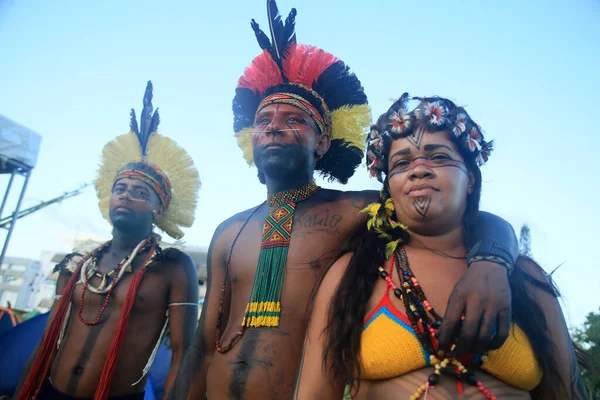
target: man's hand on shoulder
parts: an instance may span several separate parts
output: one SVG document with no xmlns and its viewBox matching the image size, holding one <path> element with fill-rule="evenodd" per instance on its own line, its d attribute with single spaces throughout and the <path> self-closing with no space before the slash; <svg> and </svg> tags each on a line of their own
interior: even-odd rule
<svg viewBox="0 0 600 400">
<path fill-rule="evenodd" d="M 483 261 L 479 261 L 471 264 L 469 269 L 455 287 L 450 297 L 442 326 L 438 333 L 440 349 L 448 350 L 453 340 L 457 338 L 455 351 L 457 355 L 496 349 L 502 345 L 508 336 L 510 330 L 511 316 L 511 293 L 506 268 L 499 264 Z"/>
</svg>

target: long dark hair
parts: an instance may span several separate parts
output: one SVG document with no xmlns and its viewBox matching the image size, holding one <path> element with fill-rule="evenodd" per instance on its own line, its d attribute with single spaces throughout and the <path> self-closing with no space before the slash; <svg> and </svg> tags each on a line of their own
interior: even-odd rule
<svg viewBox="0 0 600 400">
<path fill-rule="evenodd" d="M 368 302 L 373 293 L 373 289 L 379 277 L 378 267 L 384 265 L 386 258 L 385 252 L 386 242 L 379 233 L 365 229 L 349 241 L 346 250 L 354 253 L 330 304 L 326 332 L 326 345 L 324 353 L 324 365 L 330 365 L 329 376 L 352 381 L 352 392 L 357 392 L 361 377 L 360 358 L 360 342 Z M 558 363 L 552 356 L 554 349 L 547 331 L 547 323 L 540 306 L 530 294 L 525 285 L 532 284 L 557 297 L 559 293 L 548 276 L 539 265 L 535 264 L 547 279 L 541 282 L 521 268 L 518 262 L 509 279 L 511 289 L 513 309 L 512 313 L 513 321 L 521 327 L 529 339 L 543 374 L 543 383 L 560 382 Z M 472 234 L 478 218 L 482 179 L 480 170 L 474 157 L 461 146 L 457 146 L 474 180 L 473 192 L 468 197 L 463 222 L 466 242 L 474 243 L 468 240 Z M 406 231 L 397 228 L 389 233 L 407 244 L 411 240 Z M 390 196 L 386 179 L 378 201 L 383 205 Z M 383 151 L 388 154 L 392 139 L 388 137 L 383 143 Z M 456 139 L 451 132 L 447 132 L 451 138 Z"/>
</svg>

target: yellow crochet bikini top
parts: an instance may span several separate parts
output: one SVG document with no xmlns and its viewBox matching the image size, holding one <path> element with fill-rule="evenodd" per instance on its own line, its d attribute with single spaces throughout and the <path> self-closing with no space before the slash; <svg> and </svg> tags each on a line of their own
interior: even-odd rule
<svg viewBox="0 0 600 400">
<path fill-rule="evenodd" d="M 398 310 L 388 297 L 389 283 L 380 302 L 370 314 L 366 317 L 361 338 L 360 354 L 361 366 L 361 378 L 369 380 L 377 380 L 394 378 L 425 367 L 429 366 L 430 356 L 420 342 L 407 316 Z M 538 385 L 542 377 L 542 373 L 528 338 L 519 326 L 513 323 L 509 337 L 500 348 L 487 354 L 487 360 L 482 363 L 481 368 L 498 379 L 514 387 L 524 390 L 530 391 Z"/>
</svg>

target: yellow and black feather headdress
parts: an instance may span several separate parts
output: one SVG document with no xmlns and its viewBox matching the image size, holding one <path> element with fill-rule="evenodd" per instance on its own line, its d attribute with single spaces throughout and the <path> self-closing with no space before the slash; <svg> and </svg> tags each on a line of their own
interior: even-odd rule
<svg viewBox="0 0 600 400">
<path fill-rule="evenodd" d="M 350 178 L 361 161 L 365 150 L 365 141 L 371 121 L 371 113 L 363 87 L 356 76 L 345 63 L 332 54 L 313 46 L 296 43 L 295 25 L 296 9 L 292 10 L 284 22 L 279 12 L 275 0 L 267 0 L 270 40 L 253 19 L 251 24 L 259 45 L 263 52 L 253 60 L 239 80 L 233 102 L 234 122 L 234 130 L 240 147 L 248 164 L 253 164 L 252 138 L 255 114 L 268 104 L 281 103 L 296 105 L 308 113 L 322 132 L 331 135 L 331 146 L 328 152 L 318 160 L 316 168 L 324 177 L 344 183 Z"/>
</svg>

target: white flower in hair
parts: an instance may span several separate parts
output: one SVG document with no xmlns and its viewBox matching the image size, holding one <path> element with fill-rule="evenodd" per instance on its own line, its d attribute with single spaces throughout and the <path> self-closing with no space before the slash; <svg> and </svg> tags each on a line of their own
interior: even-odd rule
<svg viewBox="0 0 600 400">
<path fill-rule="evenodd" d="M 477 128 L 473 127 L 468 137 L 467 141 L 470 151 L 474 152 L 475 151 L 480 151 L 481 149 L 481 145 L 482 137 Z"/>
<path fill-rule="evenodd" d="M 380 150 L 383 144 L 383 138 L 379 132 L 378 129 L 374 128 L 370 130 L 369 139 L 369 146 L 373 146 L 378 150 Z"/>
<path fill-rule="evenodd" d="M 411 123 L 408 115 L 406 110 L 402 108 L 398 110 L 391 113 L 389 117 L 391 124 L 391 128 L 390 128 L 393 133 L 401 134 L 410 127 Z"/>
<path fill-rule="evenodd" d="M 454 136 L 458 137 L 463 133 L 466 131 L 466 120 L 467 116 L 463 113 L 459 113 L 456 118 L 456 121 L 453 130 Z"/>
<path fill-rule="evenodd" d="M 446 109 L 441 105 L 439 101 L 431 103 L 426 103 L 423 110 L 424 114 L 428 117 L 431 123 L 435 125 L 442 125 L 445 123 Z"/>
<path fill-rule="evenodd" d="M 372 169 L 374 166 L 377 159 L 377 157 L 374 153 L 373 151 L 369 150 L 367 153 L 367 158 L 369 162 L 369 163 L 367 166 L 368 169 Z"/>
</svg>

